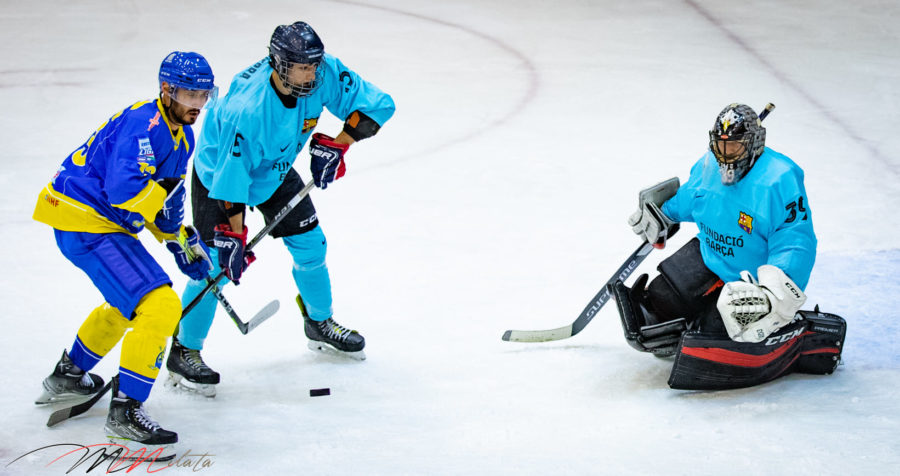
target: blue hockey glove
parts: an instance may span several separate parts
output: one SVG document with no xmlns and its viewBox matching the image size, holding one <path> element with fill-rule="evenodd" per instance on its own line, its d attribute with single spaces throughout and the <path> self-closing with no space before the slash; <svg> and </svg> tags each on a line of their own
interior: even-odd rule
<svg viewBox="0 0 900 476">
<path fill-rule="evenodd" d="M 311 157 L 311 171 L 315 185 L 322 189 L 326 189 L 329 184 L 343 176 L 346 171 L 346 167 L 343 157 L 349 148 L 349 144 L 344 144 L 338 143 L 332 138 L 326 135 L 319 133 L 313 135 L 309 145 L 309 150 Z"/>
<path fill-rule="evenodd" d="M 209 271 L 213 269 L 212 263 L 209 257 L 209 249 L 192 226 L 184 226 L 184 234 L 179 234 L 178 241 L 166 240 L 166 247 L 172 252 L 179 268 L 182 272 L 193 280 L 202 280 L 209 277 Z"/>
<path fill-rule="evenodd" d="M 226 277 L 237 285 L 243 272 L 255 259 L 255 255 L 251 252 L 245 252 L 248 229 L 245 225 L 242 233 L 235 233 L 228 224 L 220 224 L 215 227 L 214 245 L 218 252 L 218 258 L 220 266 L 225 273 Z"/>
<path fill-rule="evenodd" d="M 174 234 L 178 232 L 183 221 L 184 215 L 185 188 L 183 185 L 183 180 L 176 178 L 165 178 L 159 180 L 158 184 L 165 188 L 168 194 L 162 208 L 157 214 L 154 221 L 155 226 L 162 232 Z"/>
</svg>

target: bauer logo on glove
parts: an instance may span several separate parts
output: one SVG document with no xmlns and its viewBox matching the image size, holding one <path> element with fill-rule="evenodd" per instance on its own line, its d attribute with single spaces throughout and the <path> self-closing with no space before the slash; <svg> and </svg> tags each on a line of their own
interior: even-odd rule
<svg viewBox="0 0 900 476">
<path fill-rule="evenodd" d="M 312 136 L 309 147 L 311 158 L 310 168 L 315 185 L 322 189 L 326 189 L 329 184 L 343 176 L 346 171 L 346 167 L 343 157 L 349 148 L 349 144 L 338 143 L 332 138 L 324 134 L 317 133 Z"/>
<path fill-rule="evenodd" d="M 241 233 L 234 232 L 228 223 L 215 226 L 214 245 L 217 250 L 219 264 L 228 279 L 232 281 L 235 285 L 239 285 L 242 274 L 251 263 L 255 260 L 255 256 L 252 251 L 244 251 L 247 245 L 248 227 L 244 226 Z"/>
</svg>

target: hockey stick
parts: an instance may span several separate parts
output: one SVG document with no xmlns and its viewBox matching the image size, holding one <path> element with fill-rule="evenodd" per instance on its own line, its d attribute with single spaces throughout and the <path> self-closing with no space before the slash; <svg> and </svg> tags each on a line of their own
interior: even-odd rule
<svg viewBox="0 0 900 476">
<path fill-rule="evenodd" d="M 502 340 L 516 342 L 542 342 L 559 340 L 571 337 L 579 333 L 593 318 L 606 303 L 611 298 L 606 286 L 618 280 L 625 281 L 655 247 L 645 240 L 626 260 L 587 305 L 573 323 L 556 329 L 531 331 L 513 330 L 508 330 L 502 335 Z"/>
<path fill-rule="evenodd" d="M 270 302 L 259 311 L 246 323 L 242 321 L 225 297 L 217 284 L 213 283 L 210 292 L 215 296 L 226 312 L 238 328 L 241 333 L 245 335 L 269 318 L 276 314 L 280 307 L 280 303 L 277 299 Z M 212 278 L 207 278 L 207 284 L 212 283 Z"/>
<path fill-rule="evenodd" d="M 272 301 L 256 314 L 251 320 L 246 323 L 242 321 L 217 285 L 213 283 L 211 289 L 212 294 L 215 296 L 226 312 L 238 328 L 241 333 L 245 335 L 250 331 L 272 316 L 278 311 L 280 304 L 278 300 Z M 193 261 L 198 258 L 187 243 L 187 238 L 184 233 L 179 233 L 177 237 L 178 242 L 182 248 L 189 260 Z M 206 277 L 207 284 L 212 283 L 212 278 Z"/>
<path fill-rule="evenodd" d="M 49 428 L 63 421 L 84 413 L 100 400 L 111 388 L 112 381 L 111 380 L 87 401 L 74 405 L 62 408 L 52 413 L 49 418 L 46 424 Z"/>
<path fill-rule="evenodd" d="M 254 237 L 245 248 L 245 253 L 249 251 L 258 244 L 258 242 L 272 231 L 310 192 L 314 185 L 314 181 L 311 181 L 279 211 L 267 225 L 258 233 Z M 182 318 L 195 308 L 204 296 L 225 277 L 225 271 L 223 270 L 214 278 L 208 278 L 206 287 L 185 307 L 182 313 Z"/>
<path fill-rule="evenodd" d="M 773 103 L 767 103 L 767 104 L 758 116 L 759 120 L 761 121 L 763 120 L 774 110 L 775 106 Z"/>
</svg>

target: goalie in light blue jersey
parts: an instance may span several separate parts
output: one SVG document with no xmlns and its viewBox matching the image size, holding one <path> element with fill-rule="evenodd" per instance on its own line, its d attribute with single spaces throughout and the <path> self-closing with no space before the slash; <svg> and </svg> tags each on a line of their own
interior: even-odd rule
<svg viewBox="0 0 900 476">
<path fill-rule="evenodd" d="M 669 383 L 673 388 L 712 389 L 736 388 L 758 384 L 791 372 L 831 373 L 835 368 L 845 330 L 843 318 L 814 311 L 799 311 L 806 299 L 805 291 L 815 260 L 817 243 L 802 169 L 789 158 L 765 146 L 766 131 L 755 111 L 746 105 L 734 103 L 722 109 L 709 133 L 709 150 L 693 165 L 688 181 L 679 186 L 677 177 L 640 192 L 638 211 L 628 218 L 634 232 L 659 249 L 679 227 L 679 222 L 695 222 L 700 230 L 697 236 L 659 264 L 660 274 L 651 281 L 646 273 L 637 278 L 631 289 L 619 281 L 611 285 L 628 343 L 636 349 L 662 357 L 676 355 L 676 361 Z"/>
<path fill-rule="evenodd" d="M 317 33 L 305 22 L 278 26 L 271 37 L 268 56 L 233 77 L 227 96 L 212 105 L 200 134 L 192 175 L 192 198 L 194 225 L 210 247 L 212 261 L 234 284 L 239 284 L 244 270 L 254 259 L 252 253 L 246 251 L 248 228 L 243 224 L 246 211 L 255 206 L 269 223 L 305 185 L 292 165 L 305 144 L 309 145 L 312 179 L 321 190 L 345 173 L 344 156 L 352 143 L 374 136 L 395 111 L 393 99 L 328 53 Z M 365 340 L 358 332 L 345 328 L 332 318 L 332 292 L 326 260 L 326 240 L 310 197 L 306 196 L 272 231 L 271 236 L 282 239 L 293 259 L 293 278 L 299 293 L 296 299 L 304 319 L 304 329 L 313 350 L 330 350 L 362 360 Z M 167 364 L 173 383 L 212 397 L 220 376 L 203 362 L 199 355 L 216 311 L 216 298 L 209 293 L 182 319 Z M 313 131 L 324 109 L 345 122 L 342 131 L 334 138 Z M 182 297 L 186 306 L 205 288 L 205 281 L 190 281 Z"/>
</svg>

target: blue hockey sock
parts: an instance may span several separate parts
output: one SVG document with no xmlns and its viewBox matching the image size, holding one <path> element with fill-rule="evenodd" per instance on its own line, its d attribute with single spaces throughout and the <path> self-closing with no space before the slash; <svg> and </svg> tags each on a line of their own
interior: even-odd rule
<svg viewBox="0 0 900 476">
<path fill-rule="evenodd" d="M 319 226 L 304 234 L 285 237 L 284 241 L 293 258 L 293 266 L 292 273 L 298 290 L 302 297 L 310 318 L 316 321 L 324 321 L 332 316 L 332 298 L 330 277 L 325 258 L 327 247 L 326 238 Z"/>
<path fill-rule="evenodd" d="M 207 292 L 198 304 L 181 320 L 177 337 L 180 343 L 185 347 L 196 350 L 201 350 L 214 318 L 217 306 L 217 299 L 211 292 Z M 182 305 L 186 307 L 207 285 L 206 281 L 189 280 L 182 297 Z M 221 270 L 219 266 L 217 250 L 213 247 L 209 253 L 214 269 L 210 272 L 210 276 L 217 276 Z M 219 283 L 220 288 L 229 282 L 227 278 L 223 278 Z"/>
</svg>

